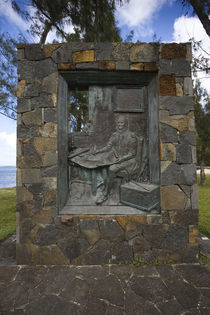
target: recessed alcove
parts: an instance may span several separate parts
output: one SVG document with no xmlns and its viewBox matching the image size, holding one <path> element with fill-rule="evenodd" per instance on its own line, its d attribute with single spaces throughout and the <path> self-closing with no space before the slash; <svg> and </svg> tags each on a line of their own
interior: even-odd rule
<svg viewBox="0 0 210 315">
<path fill-rule="evenodd" d="M 79 72 L 60 72 L 58 90 L 58 145 L 59 167 L 58 187 L 59 213 L 64 214 L 130 214 L 160 213 L 160 172 L 159 149 L 158 120 L 158 101 L 157 74 L 122 71 L 109 72 L 81 71 Z M 139 139 L 143 139 L 144 144 L 142 144 L 138 154 L 143 155 L 137 157 L 138 163 L 142 163 L 136 173 L 130 171 L 128 179 L 119 179 L 117 183 L 113 183 L 109 198 L 100 205 L 95 204 L 97 196 L 104 187 L 109 165 L 95 167 L 90 164 L 90 154 L 93 149 L 105 146 L 116 129 L 115 120 L 118 115 L 124 116 L 128 121 L 128 129 Z M 76 101 L 71 95 L 75 96 L 77 91 L 80 98 L 77 102 L 81 102 L 82 94 L 84 99 L 88 103 L 86 115 L 82 120 L 83 127 L 75 131 L 75 104 L 72 113 L 70 100 Z M 78 160 L 77 156 L 80 156 L 82 166 L 77 164 Z M 129 198 L 129 190 L 133 192 L 132 198 Z M 87 174 L 74 175 L 80 171 Z M 117 177 L 123 176 L 122 170 Z M 88 161 L 84 162 L 88 153 Z"/>
</svg>

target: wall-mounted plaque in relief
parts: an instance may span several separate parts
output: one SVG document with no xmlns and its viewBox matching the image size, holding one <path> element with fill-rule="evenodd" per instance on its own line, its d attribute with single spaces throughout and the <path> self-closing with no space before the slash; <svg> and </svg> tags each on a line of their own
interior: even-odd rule
<svg viewBox="0 0 210 315">
<path fill-rule="evenodd" d="M 129 205 L 139 210 L 150 211 L 159 205 L 159 193 L 153 193 L 158 190 L 158 186 L 150 185 L 149 179 L 148 142 L 148 112 L 147 87 L 133 86 L 129 87 L 123 86 L 90 86 L 85 90 L 71 90 L 70 105 L 69 161 L 69 192 L 67 204 L 71 209 L 76 209 L 80 212 L 85 206 L 91 208 L 94 212 L 101 207 L 106 208 L 109 213 L 113 207 L 116 209 L 128 208 Z M 130 201 L 132 195 L 132 203 Z"/>
<path fill-rule="evenodd" d="M 144 107 L 147 102 L 147 88 L 145 87 L 128 87 L 118 86 L 114 89 L 113 93 L 114 99 L 114 111 L 119 112 L 142 112 L 144 111 Z"/>
</svg>

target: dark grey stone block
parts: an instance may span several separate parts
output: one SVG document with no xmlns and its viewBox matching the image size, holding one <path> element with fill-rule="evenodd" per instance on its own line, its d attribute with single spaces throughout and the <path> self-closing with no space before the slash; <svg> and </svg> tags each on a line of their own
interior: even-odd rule
<svg viewBox="0 0 210 315">
<path fill-rule="evenodd" d="M 23 60 L 25 57 L 24 49 L 20 49 L 20 48 L 17 50 L 18 54 L 18 60 Z"/>
<path fill-rule="evenodd" d="M 190 186 L 196 183 L 197 179 L 196 173 L 196 169 L 195 165 L 191 164 L 189 164 L 179 165 L 175 163 L 171 163 L 168 167 L 161 175 L 161 183 L 163 186 L 168 185 L 178 184 L 181 185 L 190 185 Z"/>
<path fill-rule="evenodd" d="M 53 107 L 53 104 L 51 95 L 50 95 L 46 93 L 42 93 L 37 97 L 35 97 L 31 98 L 31 109 L 40 108 Z"/>
<path fill-rule="evenodd" d="M 148 243 L 151 248 L 161 248 L 163 240 L 165 239 L 166 235 L 166 230 L 164 229 L 164 225 L 156 224 L 152 224 L 154 225 L 143 225 L 143 236 Z"/>
<path fill-rule="evenodd" d="M 57 65 L 53 62 L 51 58 L 50 58 L 38 62 L 37 66 L 36 64 L 35 77 L 41 78 L 49 75 L 57 71 Z"/>
<path fill-rule="evenodd" d="M 177 226 L 189 227 L 189 225 L 197 225 L 198 223 L 198 212 L 195 208 L 194 210 L 190 208 L 191 209 L 179 210 L 175 211 L 173 215 L 173 220 L 174 224 L 179 225 Z M 175 205 L 175 202 L 174 203 Z"/>
<path fill-rule="evenodd" d="M 191 75 L 191 70 L 190 63 L 185 59 L 171 59 L 173 60 L 167 59 L 161 59 L 159 63 L 159 69 L 160 67 L 159 73 L 162 74 L 174 74 L 180 76 L 186 76 L 190 77 Z"/>
<path fill-rule="evenodd" d="M 57 165 L 53 166 L 52 166 L 41 168 L 41 176 L 44 177 L 56 177 L 57 175 Z"/>
<path fill-rule="evenodd" d="M 67 315 L 68 314 L 78 314 L 80 311 L 80 307 L 74 303 L 62 300 L 58 296 L 54 295 L 50 295 L 46 296 L 37 298 L 34 298 L 33 302 L 31 302 L 29 306 L 28 304 L 25 309 L 26 313 L 31 314 L 59 314 Z"/>
<path fill-rule="evenodd" d="M 28 79 L 41 78 L 46 76 L 52 73 L 57 71 L 57 66 L 50 57 L 47 59 L 39 61 L 20 61 L 19 64 L 18 71 L 19 79 Z"/>
<path fill-rule="evenodd" d="M 26 85 L 26 86 L 24 90 L 24 96 L 27 97 L 34 97 L 39 96 L 39 94 L 41 91 L 41 84 L 39 83 L 34 83 Z"/>
<path fill-rule="evenodd" d="M 185 185 L 181 185 L 181 188 L 187 196 L 189 198 L 190 198 L 192 190 L 192 187 L 190 186 Z"/>
<path fill-rule="evenodd" d="M 87 240 L 80 238 L 81 239 L 63 240 L 59 240 L 58 243 L 59 248 L 61 249 L 64 254 L 69 260 L 71 262 L 78 257 L 83 254 L 88 250 L 89 246 L 89 244 Z"/>
<path fill-rule="evenodd" d="M 181 97 L 177 96 L 161 96 L 159 97 L 160 103 L 160 109 L 170 110 L 169 111 L 169 113 L 172 115 L 183 115 L 187 114 L 190 110 L 193 110 L 193 98 L 190 96 L 185 96 Z"/>
<path fill-rule="evenodd" d="M 193 94 L 193 88 L 192 81 L 191 77 L 185 77 L 184 80 L 184 93 L 185 95 L 189 95 L 192 96 Z"/>
<path fill-rule="evenodd" d="M 109 261 L 111 257 L 110 245 L 110 241 L 106 240 L 99 240 L 95 245 L 81 256 L 76 259 L 72 261 L 72 264 L 82 265 L 86 265 L 91 264 L 101 265 L 109 263 Z"/>
<path fill-rule="evenodd" d="M 96 43 L 95 46 L 95 57 L 96 61 L 103 60 L 108 60 L 106 61 L 113 60 L 111 56 L 112 54 L 113 48 L 114 48 L 112 43 L 108 42 L 103 42 L 99 43 Z"/>
<path fill-rule="evenodd" d="M 31 110 L 31 101 L 30 99 L 22 98 L 18 98 L 18 102 L 17 111 L 18 113 L 22 113 L 27 112 Z"/>
<path fill-rule="evenodd" d="M 45 123 L 52 122 L 57 122 L 57 113 L 55 109 L 51 108 L 44 108 L 44 119 L 43 119 Z"/>
<path fill-rule="evenodd" d="M 172 63 L 171 60 L 167 59 L 161 59 L 159 62 L 159 73 L 162 74 L 171 74 Z"/>
<path fill-rule="evenodd" d="M 35 65 L 38 62 L 32 61 L 27 61 L 23 60 L 25 61 L 19 61 L 18 66 L 18 77 L 20 80 L 23 79 L 30 79 L 34 77 L 34 75 L 35 69 L 34 71 Z"/>
<path fill-rule="evenodd" d="M 176 225 L 173 225 L 169 226 L 169 229 L 163 242 L 163 249 L 171 251 L 176 251 L 184 248 L 188 242 L 188 238 L 189 238 L 188 234 L 188 230 L 187 227 L 183 227 Z"/>
<path fill-rule="evenodd" d="M 55 244 L 58 239 L 59 235 L 59 230 L 53 225 L 47 225 L 43 227 L 42 227 L 38 230 L 37 235 L 36 244 L 41 246 L 45 246 L 53 244 Z"/>
<path fill-rule="evenodd" d="M 192 185 L 196 183 L 197 181 L 196 166 L 192 164 L 181 165 L 181 172 L 179 182 L 179 184 L 188 185 Z"/>
<path fill-rule="evenodd" d="M 190 62 L 185 59 L 172 59 L 172 67 L 171 71 L 176 75 L 181 76 L 191 76 L 191 69 Z"/>
<path fill-rule="evenodd" d="M 89 230 L 93 230 L 98 229 L 98 221 L 94 220 L 83 220 L 81 221 L 80 222 L 80 228 L 81 232 Z"/>
<path fill-rule="evenodd" d="M 196 132 L 194 131 L 181 131 L 179 135 L 179 140 L 180 144 L 185 144 L 194 145 L 195 147 L 196 143 Z"/>
<path fill-rule="evenodd" d="M 177 272 L 185 279 L 190 283 L 194 285 L 195 287 L 200 288 L 210 288 L 210 271 L 199 264 L 195 265 L 190 265 L 184 264 L 186 265 L 177 265 L 176 268 L 176 272 Z"/>
<path fill-rule="evenodd" d="M 117 250 L 116 248 L 115 254 L 116 258 L 114 262 L 116 263 L 117 261 L 117 263 L 124 262 L 133 262 L 133 252 L 131 247 L 127 244 L 119 244 Z"/>
<path fill-rule="evenodd" d="M 53 59 L 55 63 L 66 63 L 71 62 L 73 61 L 72 57 L 72 53 L 78 51 L 80 51 L 94 49 L 94 43 L 83 43 L 73 42 L 71 43 L 67 43 L 63 45 L 59 48 L 55 50 L 52 54 L 52 59 Z"/>
<path fill-rule="evenodd" d="M 176 164 L 177 163 L 171 163 L 167 168 L 161 175 L 161 185 L 166 186 L 164 185 L 168 185 L 179 184 L 179 181 L 181 173 L 181 166 Z"/>
<path fill-rule="evenodd" d="M 126 61 L 117 61 L 116 64 L 116 70 L 129 70 L 130 68 L 130 63 Z"/>
<path fill-rule="evenodd" d="M 181 249 L 181 253 L 182 261 L 186 263 L 193 263 L 198 262 L 198 251 L 199 253 L 198 245 L 196 244 L 187 244 L 187 245 L 182 251 Z"/>
<path fill-rule="evenodd" d="M 103 286 L 102 283 L 98 282 L 91 288 L 90 289 L 90 296 L 94 296 L 98 299 L 103 299 L 101 300 L 109 301 L 110 304 L 123 307 L 124 303 L 124 295 L 121 284 L 116 277 L 113 277 L 110 275 L 103 279 Z"/>
<path fill-rule="evenodd" d="M 197 306 L 199 302 L 199 299 L 200 295 L 198 291 L 195 287 L 184 281 L 180 279 L 176 279 L 170 280 L 172 279 L 167 279 L 164 281 L 167 287 L 169 292 L 175 297 L 179 304 L 180 304 L 186 309 L 190 309 L 190 311 L 185 313 L 186 315 L 188 314 L 199 315 L 200 312 L 197 312 Z"/>
<path fill-rule="evenodd" d="M 179 304 L 175 299 L 170 299 L 172 300 L 165 301 L 159 304 L 158 303 L 158 308 L 162 313 L 163 314 L 182 314 L 184 311 L 185 310 L 184 307 Z"/>
<path fill-rule="evenodd" d="M 195 183 L 192 187 L 191 199 L 192 205 L 192 209 L 198 209 L 198 185 L 196 184 Z"/>
<path fill-rule="evenodd" d="M 35 149 L 34 145 L 30 142 L 25 142 L 27 143 L 23 143 L 23 156 L 28 155 L 37 155 L 36 149 Z"/>
<path fill-rule="evenodd" d="M 109 276 L 103 279 L 103 284 L 99 282 L 94 285 L 91 289 L 90 292 L 91 292 L 91 296 L 95 296 L 98 299 L 102 300 L 109 301 L 110 304 L 123 307 L 124 303 L 124 293 L 121 284 L 118 280 L 118 279 L 109 275 Z M 111 290 L 109 289 L 112 288 Z"/>
<path fill-rule="evenodd" d="M 44 53 L 42 48 L 40 44 L 29 44 L 31 45 L 26 45 L 25 48 L 25 58 L 29 60 L 40 60 L 44 58 Z"/>
<path fill-rule="evenodd" d="M 159 310 L 157 310 L 157 308 L 154 303 L 149 302 L 147 298 L 146 299 L 142 298 L 146 295 L 145 294 L 149 295 L 148 291 L 151 291 L 151 289 L 149 290 L 149 289 L 142 295 L 140 290 L 139 295 L 138 295 L 136 291 L 135 293 L 131 290 L 127 291 L 125 297 L 125 314 L 128 315 L 135 315 L 133 314 L 143 315 L 147 314 L 152 315 L 159 315 Z M 141 284 L 144 291 L 145 286 L 142 283 L 144 278 L 139 278 L 140 280 L 140 286 Z M 148 283 L 150 288 L 153 287 L 150 282 L 147 281 L 146 287 Z M 162 290 L 161 293 L 159 294 L 162 294 Z"/>
<path fill-rule="evenodd" d="M 132 277 L 131 279 L 130 288 L 134 291 L 137 296 L 142 298 L 147 301 L 151 301 L 152 303 L 156 303 L 161 301 L 168 300 L 173 297 L 171 296 L 167 288 L 160 278 L 156 277 L 157 278 L 147 277 Z M 156 313 L 151 313 L 149 312 L 143 313 L 144 312 L 140 313 L 139 314 L 158 314 Z M 135 313 L 136 315 L 139 312 Z"/>
<path fill-rule="evenodd" d="M 97 70 L 98 68 L 98 63 L 96 62 L 88 62 L 86 63 L 77 63 L 76 65 L 76 69 L 85 70 Z"/>
<path fill-rule="evenodd" d="M 161 142 L 166 143 L 177 143 L 178 141 L 178 137 L 177 130 L 174 128 L 168 125 L 161 123 L 160 124 L 160 136 Z"/>
<path fill-rule="evenodd" d="M 99 222 L 99 227 L 101 232 L 102 238 L 111 240 L 113 241 L 119 238 L 125 237 L 122 229 L 116 221 L 106 220 L 104 220 Z"/>
<path fill-rule="evenodd" d="M 17 136 L 19 139 L 23 138 L 21 139 L 28 138 L 32 138 L 38 136 L 37 128 L 33 125 L 18 125 L 17 128 Z"/>
<path fill-rule="evenodd" d="M 176 145 L 176 162 L 182 164 L 180 163 L 188 164 L 192 163 L 192 147 L 189 145 L 183 144 L 180 144 Z"/>
<path fill-rule="evenodd" d="M 22 218 L 22 219 L 19 224 L 20 224 L 20 242 L 25 242 L 30 239 L 30 235 L 31 231 L 34 227 L 36 225 L 32 222 L 31 218 Z"/>
<path fill-rule="evenodd" d="M 43 191 L 43 184 L 39 183 L 36 183 L 32 184 L 27 184 L 25 185 L 30 192 L 36 195 L 39 194 L 41 194 Z"/>
</svg>

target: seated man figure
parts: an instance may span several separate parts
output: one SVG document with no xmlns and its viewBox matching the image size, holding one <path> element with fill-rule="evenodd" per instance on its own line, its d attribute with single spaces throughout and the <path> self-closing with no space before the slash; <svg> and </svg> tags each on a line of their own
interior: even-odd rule
<svg viewBox="0 0 210 315">
<path fill-rule="evenodd" d="M 115 157 L 108 167 L 108 172 L 107 177 L 105 181 L 105 187 L 103 192 L 101 196 L 96 200 L 96 204 L 102 204 L 106 200 L 107 200 L 111 190 L 113 184 L 113 180 L 117 177 L 120 171 L 127 173 L 127 178 L 131 174 L 136 167 L 137 161 L 136 163 L 137 145 L 137 139 L 136 135 L 132 132 L 128 130 L 128 121 L 123 115 L 119 115 L 116 120 L 116 132 L 113 133 L 109 140 L 107 145 L 103 148 L 91 153 L 97 155 L 98 153 L 109 152 L 113 152 Z"/>
</svg>

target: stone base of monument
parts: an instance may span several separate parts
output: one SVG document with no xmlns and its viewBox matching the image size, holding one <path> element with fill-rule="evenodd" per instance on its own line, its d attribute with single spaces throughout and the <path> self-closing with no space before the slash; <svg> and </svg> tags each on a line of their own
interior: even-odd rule
<svg viewBox="0 0 210 315">
<path fill-rule="evenodd" d="M 132 181 L 121 186 L 120 191 L 120 199 L 121 203 L 127 205 L 132 206 L 141 210 L 148 211 L 150 211 L 155 208 L 159 208 L 159 186 L 157 185 L 145 183 L 140 183 Z"/>
</svg>

